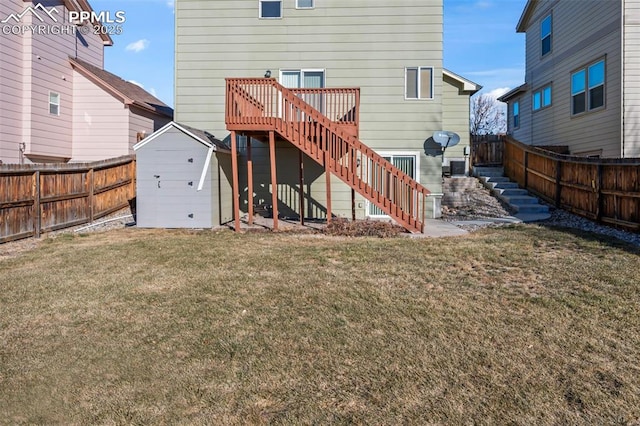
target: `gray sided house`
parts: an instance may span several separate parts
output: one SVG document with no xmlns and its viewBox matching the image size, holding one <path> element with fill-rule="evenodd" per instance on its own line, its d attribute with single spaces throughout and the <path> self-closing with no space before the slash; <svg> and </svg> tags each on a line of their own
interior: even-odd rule
<svg viewBox="0 0 640 426">
<path fill-rule="evenodd" d="M 362 182 L 376 173 L 371 164 L 381 164 L 379 159 L 355 157 L 367 147 L 426 189 L 426 217 L 437 217 L 440 213 L 442 151 L 430 137 L 437 130 L 455 130 L 468 140 L 469 96 L 479 89 L 478 85 L 443 69 L 443 0 L 353 1 L 333 0 L 176 0 L 176 120 L 194 127 L 211 129 L 216 135 L 237 135 L 240 207 L 245 212 L 254 206 L 273 205 L 275 200 L 280 216 L 325 218 L 329 209 L 333 215 L 352 217 L 387 217 L 388 213 L 375 204 L 384 197 L 363 194 L 372 185 Z M 287 140 L 285 127 L 278 127 L 288 117 L 310 126 L 320 126 L 347 146 L 359 146 L 360 151 L 345 151 L 333 158 L 312 155 L 313 151 L 300 148 L 313 143 L 326 147 L 324 137 L 296 134 Z M 269 131 L 253 125 L 234 125 L 252 113 L 274 125 L 276 184 L 271 183 Z M 294 105 L 291 94 L 307 103 L 292 116 L 286 116 L 285 105 Z M 465 161 L 463 146 L 447 153 L 453 160 Z M 352 96 L 348 108 L 334 100 L 346 93 Z M 248 146 L 251 146 L 252 179 L 247 177 Z M 227 87 L 224 79 L 262 79 L 256 82 L 238 81 Z M 353 162 L 341 176 L 337 171 L 348 160 Z M 234 92 L 236 99 L 229 103 L 227 89 Z M 265 90 L 275 90 L 273 97 L 263 97 Z M 330 91 L 334 88 L 344 89 L 339 96 Z M 347 131 L 346 120 L 356 125 Z M 332 173 L 328 183 L 325 173 Z"/>
<path fill-rule="evenodd" d="M 573 155 L 600 157 L 640 157 L 640 102 L 640 0 L 603 1 L 599 0 L 528 0 L 515 31 L 526 34 L 526 71 L 524 84 L 502 96 L 500 100 L 508 103 L 508 132 L 516 139 L 531 145 L 567 145 Z"/>
<path fill-rule="evenodd" d="M 207 132 L 174 122 L 170 122 L 166 125 L 134 146 L 137 160 L 137 201 L 136 216 L 137 226 L 145 228 L 209 228 L 218 226 L 232 219 L 231 199 L 230 151 L 223 143 Z"/>
</svg>

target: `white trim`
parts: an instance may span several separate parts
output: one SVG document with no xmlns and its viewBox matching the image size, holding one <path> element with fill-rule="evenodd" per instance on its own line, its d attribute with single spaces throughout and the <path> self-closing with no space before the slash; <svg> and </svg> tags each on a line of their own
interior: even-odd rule
<svg viewBox="0 0 640 426">
<path fill-rule="evenodd" d="M 410 156 L 415 158 L 415 162 L 414 166 L 415 170 L 415 176 L 411 177 L 418 183 L 420 183 L 420 156 L 421 152 L 419 149 L 415 151 L 375 151 L 379 156 L 383 157 L 406 156 Z M 366 199 L 365 208 L 365 217 L 376 218 L 390 218 L 390 216 L 385 214 L 381 215 L 374 215 L 370 214 L 370 207 L 373 203 L 367 200 Z"/>
<path fill-rule="evenodd" d="M 448 70 L 443 68 L 443 75 L 453 79 L 463 84 L 463 90 L 466 91 L 476 92 L 482 89 L 482 86 L 474 82 L 456 74 Z"/>
<path fill-rule="evenodd" d="M 172 127 L 177 129 L 181 131 L 190 137 L 217 152 L 217 147 L 209 142 L 204 140 L 199 137 L 178 124 L 178 123 L 172 121 L 168 123 L 164 126 L 153 133 L 138 143 L 133 146 L 134 151 L 136 151 L 142 147 L 156 138 L 163 134 Z"/>
<path fill-rule="evenodd" d="M 258 18 L 261 19 L 273 20 L 274 19 L 282 19 L 283 17 L 283 4 L 284 0 L 257 0 L 259 1 L 258 14 Z M 277 17 L 266 17 L 262 16 L 262 4 L 265 3 L 274 3 L 279 1 L 280 5 L 280 15 Z"/>
<path fill-rule="evenodd" d="M 49 92 L 48 99 L 48 105 L 49 115 L 58 116 L 62 115 L 61 114 L 61 96 L 59 92 L 55 92 L 50 90 Z M 54 105 L 57 107 L 57 113 L 55 113 L 55 114 L 51 112 L 51 106 Z M 57 98 L 57 103 L 53 103 L 51 100 L 51 95 L 55 95 Z"/>
<path fill-rule="evenodd" d="M 300 79 L 301 85 L 304 82 L 303 75 L 306 72 L 320 72 L 323 74 L 322 81 L 322 88 L 326 88 L 326 68 L 283 68 L 279 70 L 279 78 L 278 82 L 282 85 L 283 77 L 283 72 L 300 72 Z M 298 88 L 304 88 L 303 86 Z"/>
<path fill-rule="evenodd" d="M 209 170 L 209 166 L 212 155 L 214 151 L 213 146 L 211 146 L 208 150 L 207 154 L 201 175 L 199 183 L 197 189 L 197 191 L 201 191 L 203 188 L 204 183 L 207 172 Z"/>
</svg>

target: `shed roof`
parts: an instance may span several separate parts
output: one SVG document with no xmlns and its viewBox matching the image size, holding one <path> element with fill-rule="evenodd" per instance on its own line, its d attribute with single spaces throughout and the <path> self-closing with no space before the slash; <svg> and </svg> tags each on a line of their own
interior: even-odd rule
<svg viewBox="0 0 640 426">
<path fill-rule="evenodd" d="M 135 145 L 132 149 L 137 150 L 163 134 L 171 128 L 175 128 L 189 136 L 195 140 L 216 152 L 226 153 L 230 154 L 231 150 L 220 140 L 213 135 L 206 131 L 198 129 L 172 121 L 150 135 Z"/>
<path fill-rule="evenodd" d="M 508 100 L 512 98 L 521 93 L 525 93 L 528 89 L 528 85 L 525 83 L 509 91 L 496 99 L 501 102 L 508 102 Z"/>
<path fill-rule="evenodd" d="M 169 118 L 173 118 L 173 109 L 168 106 L 138 85 L 132 83 L 124 80 L 118 76 L 103 69 L 88 63 L 80 59 L 69 57 L 70 63 L 75 70 L 124 103 L 128 105 L 132 104 L 144 109 L 164 116 Z"/>
</svg>

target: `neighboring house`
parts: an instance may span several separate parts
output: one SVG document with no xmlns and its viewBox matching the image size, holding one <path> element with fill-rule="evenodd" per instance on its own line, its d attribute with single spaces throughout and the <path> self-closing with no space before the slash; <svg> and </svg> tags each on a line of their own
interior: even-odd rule
<svg viewBox="0 0 640 426">
<path fill-rule="evenodd" d="M 171 109 L 142 89 L 103 70 L 104 60 L 104 47 L 113 45 L 112 40 L 98 21 L 80 23 L 69 21 L 69 12 L 94 12 L 86 0 L 45 0 L 38 2 L 18 0 L 3 0 L 0 4 L 0 118 L 0 161 L 6 163 L 66 162 L 99 160 L 133 153 L 132 148 L 139 138 L 161 127 L 172 119 Z"/>
<path fill-rule="evenodd" d="M 420 2 L 413 0 L 354 2 L 339 0 L 220 0 L 205 2 L 194 0 L 176 0 L 176 121 L 209 130 L 218 137 L 228 140 L 230 128 L 225 124 L 225 114 L 238 107 L 225 104 L 225 78 L 272 77 L 285 88 L 294 89 L 298 96 L 334 123 L 334 138 L 341 131 L 354 133 L 360 141 L 430 191 L 426 204 L 427 217 L 440 216 L 443 152 L 430 138 L 436 130 L 457 130 L 468 145 L 469 96 L 480 88 L 476 84 L 443 69 L 443 0 Z M 268 132 L 238 127 L 232 132 L 238 135 L 241 207 L 244 212 L 252 205 L 270 207 L 275 192 L 280 215 L 296 217 L 304 210 L 304 217 L 326 218 L 329 203 L 333 214 L 350 217 L 354 209 L 356 218 L 387 216 L 382 209 L 361 193 L 364 185 L 344 185 L 350 170 L 341 179 L 333 176 L 327 185 L 325 173 L 329 168 L 322 157 L 313 158 L 309 150 L 302 158 L 304 176 L 300 176 L 299 148 L 280 133 L 276 135 L 277 188 L 272 187 L 270 178 Z M 330 111 L 335 94 L 330 88 L 359 88 L 360 98 L 338 113 Z M 246 168 L 248 142 L 252 145 L 253 194 L 249 195 Z M 465 160 L 462 143 L 459 148 L 449 150 L 446 154 L 450 159 Z M 322 119 L 299 111 L 297 117 L 305 116 L 313 124 Z M 284 117 L 281 104 L 270 114 L 277 119 Z M 257 86 L 280 90 L 273 84 L 256 81 Z M 279 92 L 277 102 L 286 101 L 287 93 Z M 356 129 L 349 130 L 345 122 L 351 120 Z M 263 102 L 254 105 L 265 114 Z M 351 188 L 360 193 L 352 201 Z M 359 158 L 354 167 L 364 167 Z M 238 96 L 248 93 L 239 88 Z M 350 96 L 357 92 L 345 90 Z M 309 143 L 315 137 L 306 136 Z"/>
<path fill-rule="evenodd" d="M 526 68 L 525 83 L 502 96 L 499 100 L 508 103 L 508 133 L 518 140 L 531 145 L 567 145 L 573 155 L 597 157 L 640 157 L 640 117 L 638 113 L 640 92 L 640 0 L 603 1 L 599 0 L 581 0 L 578 5 L 574 0 L 528 0 L 515 31 L 526 34 Z"/>
</svg>

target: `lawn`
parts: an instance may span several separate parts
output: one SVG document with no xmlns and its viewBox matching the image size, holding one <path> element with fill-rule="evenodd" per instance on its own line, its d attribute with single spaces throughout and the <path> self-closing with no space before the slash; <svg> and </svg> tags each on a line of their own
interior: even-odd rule
<svg viewBox="0 0 640 426">
<path fill-rule="evenodd" d="M 279 233 L 196 232 L 128 229 L 99 234 L 67 236 L 46 240 L 38 248 L 0 262 L 0 423 L 13 424 L 459 424 L 636 424 L 640 423 L 640 253 L 637 248 L 583 234 L 534 226 L 517 226 L 476 232 L 467 237 L 445 239 L 351 238 Z"/>
</svg>

